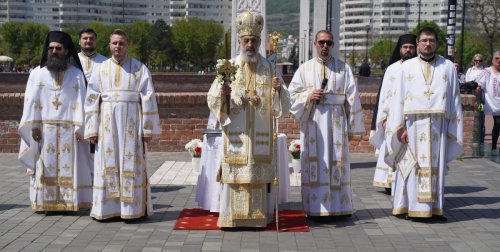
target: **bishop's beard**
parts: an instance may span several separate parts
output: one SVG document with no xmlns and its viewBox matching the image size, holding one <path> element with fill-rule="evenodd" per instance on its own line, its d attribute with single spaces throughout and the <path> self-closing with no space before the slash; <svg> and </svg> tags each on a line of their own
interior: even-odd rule
<svg viewBox="0 0 500 252">
<path fill-rule="evenodd" d="M 55 54 L 53 55 L 48 55 L 47 65 L 46 63 L 46 65 L 48 70 L 58 72 L 62 72 L 66 70 L 68 66 L 68 58 L 65 56 L 60 56 Z"/>
<path fill-rule="evenodd" d="M 252 63 L 257 63 L 259 56 L 259 55 L 257 52 L 253 51 L 247 51 L 243 48 L 240 48 L 240 55 L 243 62 Z"/>
</svg>

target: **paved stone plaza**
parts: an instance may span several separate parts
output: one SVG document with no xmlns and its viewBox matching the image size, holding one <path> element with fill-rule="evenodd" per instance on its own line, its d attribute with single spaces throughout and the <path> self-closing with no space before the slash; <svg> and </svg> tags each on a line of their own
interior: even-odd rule
<svg viewBox="0 0 500 252">
<path fill-rule="evenodd" d="M 156 179 L 152 189 L 155 215 L 136 221 L 111 220 L 99 222 L 90 218 L 88 210 L 75 213 L 35 213 L 30 207 L 28 195 L 28 180 L 16 154 L 0 154 L 0 251 L 7 251 L 283 251 L 500 251 L 500 165 L 485 158 L 457 160 L 451 163 L 451 169 L 446 181 L 446 194 L 445 213 L 449 220 L 445 223 L 426 223 L 409 221 L 391 216 L 390 197 L 371 185 L 375 162 L 375 158 L 366 154 L 354 154 L 352 168 L 354 198 L 357 211 L 352 218 L 327 222 L 309 222 L 311 231 L 307 233 L 285 233 L 246 231 L 175 231 L 173 227 L 181 209 L 196 207 L 194 182 L 197 176 L 192 170 L 189 156 L 185 153 L 151 153 L 148 159 L 151 175 L 157 171 L 174 177 L 170 179 Z M 300 187 L 294 185 L 291 189 L 291 203 L 281 204 L 280 209 L 300 209 Z M 167 161 L 168 167 L 168 171 L 157 170 Z"/>
</svg>

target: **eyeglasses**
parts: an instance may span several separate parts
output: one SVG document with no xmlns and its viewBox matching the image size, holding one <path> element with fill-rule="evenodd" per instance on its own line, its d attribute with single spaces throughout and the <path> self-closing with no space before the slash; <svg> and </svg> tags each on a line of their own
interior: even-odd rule
<svg viewBox="0 0 500 252">
<path fill-rule="evenodd" d="M 427 42 L 432 44 L 436 43 L 436 40 L 434 39 L 422 39 L 417 42 L 422 43 L 427 43 Z"/>
<path fill-rule="evenodd" d="M 57 50 L 55 51 L 60 51 L 64 48 L 61 46 L 49 46 L 48 49 L 50 51 Z"/>
<path fill-rule="evenodd" d="M 333 41 L 329 40 L 319 40 L 318 42 L 320 46 L 323 46 L 325 43 L 328 47 L 329 46 L 333 45 Z"/>
</svg>

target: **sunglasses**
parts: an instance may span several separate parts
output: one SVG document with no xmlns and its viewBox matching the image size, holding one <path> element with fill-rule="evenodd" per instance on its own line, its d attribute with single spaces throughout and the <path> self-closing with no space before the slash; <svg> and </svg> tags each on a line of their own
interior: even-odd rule
<svg viewBox="0 0 500 252">
<path fill-rule="evenodd" d="M 473 60 L 476 62 L 483 62 L 483 60 Z"/>
<path fill-rule="evenodd" d="M 57 50 L 55 51 L 60 51 L 64 48 L 61 46 L 49 46 L 48 49 L 50 51 Z"/>
<path fill-rule="evenodd" d="M 318 41 L 319 45 L 323 46 L 325 44 L 329 46 L 331 46 L 333 43 L 333 41 L 329 40 L 320 40 Z"/>
</svg>

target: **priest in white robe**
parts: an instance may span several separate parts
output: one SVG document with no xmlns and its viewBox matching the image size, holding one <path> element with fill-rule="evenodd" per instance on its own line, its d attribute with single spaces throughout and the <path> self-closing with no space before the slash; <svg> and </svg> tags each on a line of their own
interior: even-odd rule
<svg viewBox="0 0 500 252">
<path fill-rule="evenodd" d="M 416 56 L 416 36 L 412 34 L 406 34 L 399 37 L 398 41 L 390 60 L 389 65 L 384 74 L 383 80 L 378 93 L 376 106 L 372 120 L 372 127 L 374 127 L 370 133 L 370 143 L 377 148 L 378 157 L 374 175 L 373 184 L 375 186 L 384 188 L 387 194 L 391 193 L 393 169 L 385 160 L 386 151 L 385 140 L 385 125 L 392 106 L 392 98 L 397 85 L 394 82 L 397 76 L 401 74 L 402 66 L 403 62 Z"/>
<path fill-rule="evenodd" d="M 417 48 L 420 56 L 403 62 L 401 73 L 396 81 L 397 85 L 386 127 L 387 141 L 387 152 L 386 161 L 395 167 L 393 194 L 393 215 L 405 215 L 410 218 L 432 218 L 445 222 L 444 211 L 444 192 L 445 176 L 450 168 L 448 164 L 463 152 L 463 114 L 456 70 L 452 62 L 436 54 L 437 42 L 437 33 L 431 28 L 423 28 L 418 35 Z"/>
<path fill-rule="evenodd" d="M 97 144 L 94 160 L 94 179 L 93 202 L 91 217 L 100 220 L 119 216 L 123 219 L 134 219 L 153 214 L 148 170 L 146 164 L 146 148 L 145 143 L 151 141 L 152 137 L 160 134 L 159 117 L 154 89 L 150 72 L 144 64 L 127 55 L 128 41 L 128 36 L 123 30 L 115 29 L 110 36 L 110 49 L 113 57 L 102 63 L 96 73 L 91 77 L 85 103 L 86 121 L 85 138 Z"/>
<path fill-rule="evenodd" d="M 353 205 L 349 153 L 349 137 L 355 134 L 365 134 L 363 114 L 358 90 L 350 67 L 342 61 L 332 57 L 333 37 L 330 31 L 322 30 L 316 34 L 314 45 L 319 56 L 301 65 L 295 74 L 288 88 L 292 103 L 290 111 L 301 123 L 300 139 L 302 148 L 301 153 L 301 189 L 303 206 L 308 216 L 350 216 L 355 210 Z"/>
<path fill-rule="evenodd" d="M 100 54 L 96 50 L 96 45 L 97 33 L 93 29 L 89 28 L 84 28 L 86 29 L 81 30 L 79 36 L 79 43 L 81 51 L 78 54 L 87 81 L 89 81 L 92 74 L 95 70 L 97 70 L 99 65 L 107 59 L 106 57 Z"/>
<path fill-rule="evenodd" d="M 256 227 L 265 228 L 273 219 L 277 187 L 272 184 L 277 176 L 276 169 L 276 134 L 274 121 L 288 112 L 289 106 L 289 96 L 283 81 L 274 76 L 274 70 L 270 62 L 258 53 L 258 49 L 261 42 L 260 36 L 263 26 L 263 17 L 259 14 L 250 10 L 241 14 L 237 18 L 237 30 L 239 37 L 240 55 L 230 61 L 238 67 L 233 81 L 228 85 L 219 79 L 214 80 L 207 97 L 208 105 L 211 111 L 217 118 L 223 127 L 223 158 L 220 170 L 220 181 L 223 185 L 220 197 L 220 204 L 218 226 L 223 227 Z M 229 112 L 227 105 L 229 101 Z"/>
<path fill-rule="evenodd" d="M 81 208 L 87 208 L 91 206 L 92 194 L 92 186 L 90 168 L 90 155 L 88 142 L 83 142 L 84 124 L 84 110 L 83 103 L 86 93 L 85 78 L 74 46 L 69 35 L 59 31 L 50 31 L 46 38 L 40 66 L 34 69 L 30 74 L 25 93 L 25 99 L 22 118 L 19 127 L 19 133 L 21 140 L 19 159 L 27 168 L 27 173 L 30 178 L 30 199 L 32 208 L 37 211 L 77 211 Z"/>
</svg>

